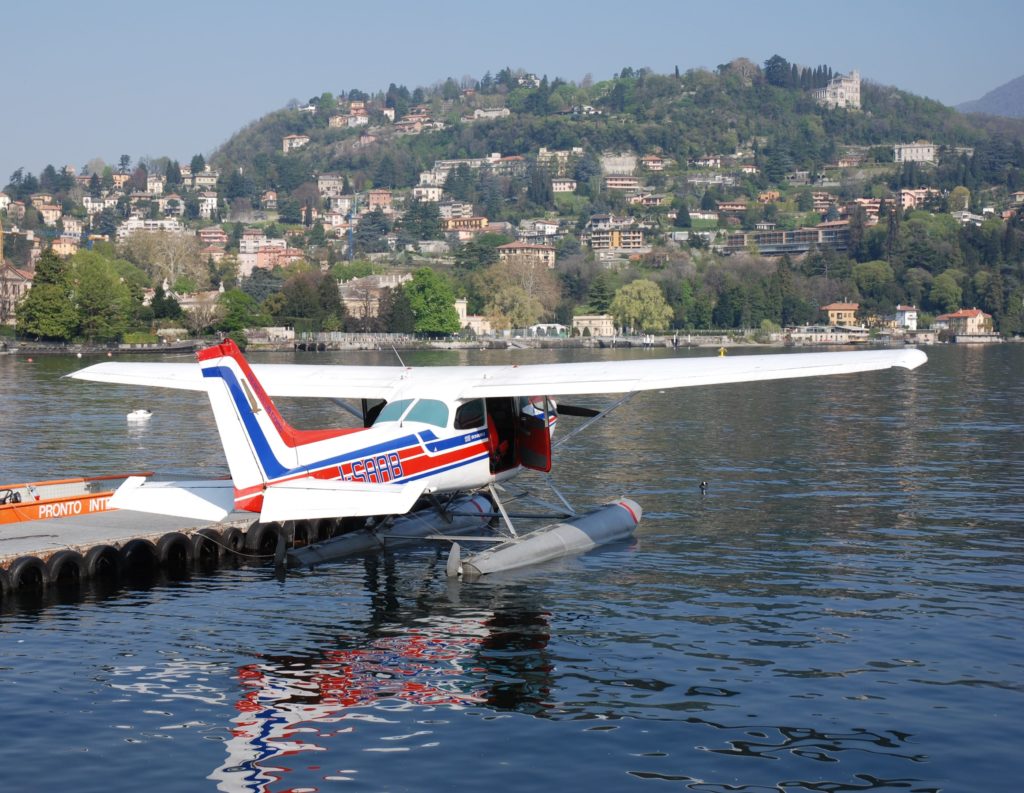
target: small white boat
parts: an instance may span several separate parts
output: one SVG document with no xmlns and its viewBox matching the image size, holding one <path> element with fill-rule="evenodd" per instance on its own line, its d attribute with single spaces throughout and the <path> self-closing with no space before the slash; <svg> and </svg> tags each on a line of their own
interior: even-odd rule
<svg viewBox="0 0 1024 793">
<path fill-rule="evenodd" d="M 137 409 L 127 414 L 127 420 L 130 422 L 135 422 L 148 420 L 152 416 L 152 412 L 146 409 Z"/>
</svg>

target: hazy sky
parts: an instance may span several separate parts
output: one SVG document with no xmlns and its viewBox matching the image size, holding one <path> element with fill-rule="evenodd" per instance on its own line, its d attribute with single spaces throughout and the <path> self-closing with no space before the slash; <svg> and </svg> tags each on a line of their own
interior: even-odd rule
<svg viewBox="0 0 1024 793">
<path fill-rule="evenodd" d="M 714 66 L 742 55 L 760 64 L 775 53 L 802 65 L 828 64 L 838 71 L 859 70 L 863 77 L 953 104 L 975 98 L 1024 72 L 1024 52 L 1020 44 L 1020 0 L 984 0 L 968 4 L 946 0 L 865 0 L 841 3 L 776 0 L 772 2 L 661 0 L 631 3 L 596 0 L 489 2 L 394 0 L 390 2 L 177 0 L 171 3 L 116 0 L 52 0 L 48 3 L 0 0 L 4 74 L 0 87 L 0 187 L 18 166 L 37 174 L 48 164 L 80 166 L 97 156 L 114 165 L 121 154 L 188 159 L 195 153 L 209 154 L 239 128 L 293 99 L 304 100 L 326 91 L 386 89 L 390 82 L 415 87 L 510 66 L 578 82 L 586 73 L 601 81 L 627 65 L 662 72 Z"/>
</svg>

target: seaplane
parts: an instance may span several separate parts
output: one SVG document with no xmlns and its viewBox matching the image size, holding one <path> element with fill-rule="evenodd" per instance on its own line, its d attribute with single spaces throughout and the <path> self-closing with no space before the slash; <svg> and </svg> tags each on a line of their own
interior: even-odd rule
<svg viewBox="0 0 1024 793">
<path fill-rule="evenodd" d="M 302 521 L 364 519 L 343 535 L 285 553 L 279 541 L 277 561 L 297 567 L 424 538 L 449 543 L 448 575 L 474 577 L 574 554 L 631 535 L 642 517 L 641 506 L 626 497 L 583 514 L 576 512 L 551 479 L 552 450 L 644 391 L 869 372 L 897 367 L 912 370 L 928 359 L 919 349 L 620 360 L 545 364 L 423 367 L 282 364 L 250 364 L 233 341 L 227 340 L 199 351 L 196 364 L 106 361 L 75 372 L 68 377 L 96 382 L 200 391 L 207 393 L 230 473 L 230 479 L 168 482 L 133 476 L 116 490 L 109 504 L 116 508 L 216 522 L 240 512 L 254 515 L 258 524 L 294 525 Z M 273 397 L 327 398 L 347 408 L 363 426 L 309 430 L 291 427 L 276 407 Z M 512 493 L 510 480 L 526 470 L 540 471 L 558 503 L 532 497 L 547 513 L 515 513 L 507 504 L 525 493 Z M 567 404 L 565 397 L 605 394 L 611 400 L 600 409 Z M 586 419 L 553 444 L 559 415 Z M 525 532 L 517 531 L 517 521 L 531 516 L 559 521 Z M 460 543 L 488 543 L 484 550 L 463 558 Z"/>
</svg>

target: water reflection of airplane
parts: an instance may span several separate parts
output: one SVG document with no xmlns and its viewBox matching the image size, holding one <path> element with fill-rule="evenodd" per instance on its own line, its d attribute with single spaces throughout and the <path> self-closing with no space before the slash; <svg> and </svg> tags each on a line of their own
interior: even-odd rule
<svg viewBox="0 0 1024 793">
<path fill-rule="evenodd" d="M 327 742 L 354 731 L 390 722 L 390 713 L 411 708 L 427 710 L 478 707 L 540 714 L 549 706 L 553 664 L 546 652 L 549 636 L 547 614 L 519 590 L 514 593 L 494 587 L 459 593 L 462 603 L 445 593 L 419 594 L 412 603 L 401 600 L 391 557 L 365 559 L 372 609 L 369 628 L 362 636 L 340 635 L 335 646 L 298 654 L 269 654 L 238 669 L 239 695 L 223 764 L 209 776 L 222 791 L 267 791 L 287 780 L 290 789 L 302 766 L 295 758 L 305 753 L 328 751 Z"/>
</svg>

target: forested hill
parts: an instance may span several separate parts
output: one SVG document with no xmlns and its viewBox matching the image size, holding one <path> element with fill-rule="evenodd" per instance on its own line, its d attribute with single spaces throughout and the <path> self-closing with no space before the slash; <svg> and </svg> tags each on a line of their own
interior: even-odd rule
<svg viewBox="0 0 1024 793">
<path fill-rule="evenodd" d="M 309 107 L 276 110 L 237 133 L 211 157 L 223 173 L 240 173 L 228 191 L 239 196 L 270 188 L 292 192 L 316 173 L 343 172 L 358 190 L 368 185 L 404 188 L 416 184 L 419 172 L 440 159 L 535 153 L 539 148 L 562 149 L 580 146 L 591 152 L 613 151 L 656 152 L 684 164 L 689 159 L 753 146 L 768 182 L 792 169 L 815 172 L 838 157 L 840 146 L 879 147 L 878 160 L 891 159 L 891 145 L 923 139 L 945 147 L 983 147 L 992 144 L 1003 150 L 1024 141 L 1024 122 L 966 117 L 941 104 L 892 87 L 864 82 L 861 110 L 831 110 L 817 105 L 811 92 L 833 74 L 831 68 L 799 69 L 778 56 L 761 68 L 741 58 L 710 72 L 701 70 L 665 75 L 626 68 L 612 80 L 577 85 L 559 80 L 535 79 L 507 69 L 463 87 L 452 80 L 430 89 L 395 86 L 373 96 L 354 88 L 338 98 L 329 93 L 311 99 Z M 442 130 L 404 136 L 379 112 L 385 108 L 393 109 L 398 122 L 416 109 L 445 126 Z M 331 128 L 328 120 L 351 100 L 366 101 L 370 127 Z M 309 144 L 285 156 L 282 151 L 282 138 L 295 134 L 309 135 Z M 471 121 L 475 110 L 507 108 L 511 114 L 504 118 Z"/>
</svg>

